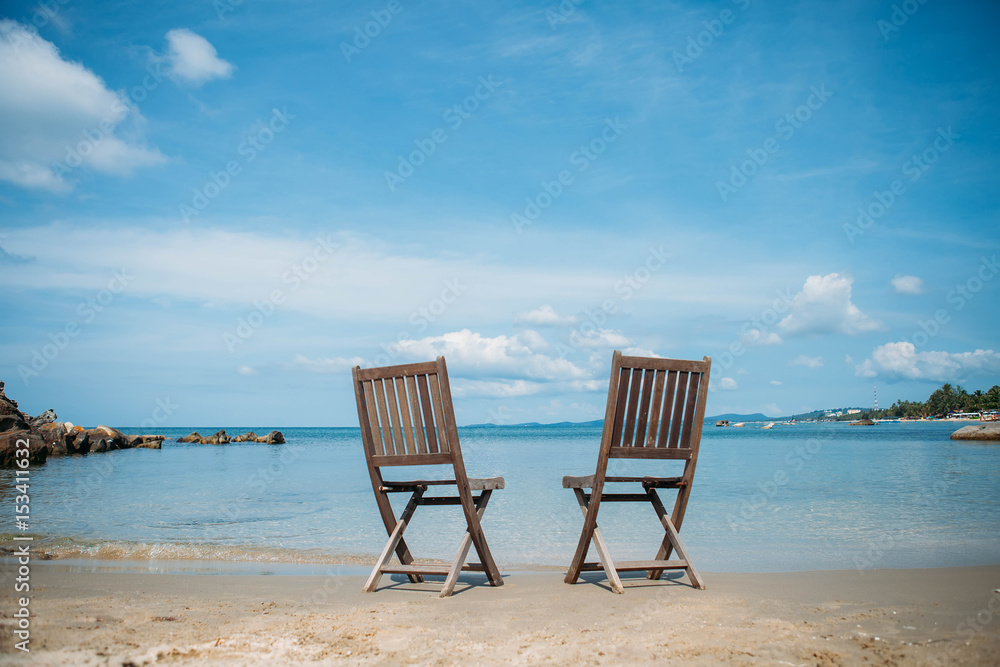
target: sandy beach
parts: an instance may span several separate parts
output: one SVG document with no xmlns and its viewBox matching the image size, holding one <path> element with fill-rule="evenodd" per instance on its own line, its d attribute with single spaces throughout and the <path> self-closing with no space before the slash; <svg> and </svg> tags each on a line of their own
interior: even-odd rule
<svg viewBox="0 0 1000 667">
<path fill-rule="evenodd" d="M 708 590 L 694 590 L 681 578 L 657 582 L 628 578 L 625 595 L 613 595 L 597 575 L 575 586 L 565 585 L 558 570 L 506 574 L 503 588 L 490 588 L 475 574 L 462 579 L 452 599 L 437 598 L 438 584 L 414 584 L 386 577 L 376 594 L 362 594 L 363 576 L 255 576 L 80 572 L 64 563 L 34 563 L 30 655 L 13 650 L 11 596 L 4 596 L 2 663 L 15 665 L 294 664 L 310 662 L 336 664 L 607 664 L 669 662 L 675 664 L 900 665 L 961 664 L 994 665 L 1000 663 L 1000 566 L 911 570 L 838 571 L 767 574 L 706 574 Z"/>
</svg>

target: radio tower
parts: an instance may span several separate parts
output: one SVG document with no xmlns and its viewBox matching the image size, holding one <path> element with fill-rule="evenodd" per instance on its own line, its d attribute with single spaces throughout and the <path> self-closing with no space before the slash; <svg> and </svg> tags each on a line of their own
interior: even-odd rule
<svg viewBox="0 0 1000 667">
<path fill-rule="evenodd" d="M 878 406 L 877 393 L 877 388 L 874 384 L 873 386 L 874 398 L 874 406 L 873 410 L 877 412 L 879 410 Z"/>
</svg>

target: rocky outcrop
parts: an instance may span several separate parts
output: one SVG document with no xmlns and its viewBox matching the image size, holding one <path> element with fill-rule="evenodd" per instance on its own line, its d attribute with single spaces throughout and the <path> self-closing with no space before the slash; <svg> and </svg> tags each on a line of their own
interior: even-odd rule
<svg viewBox="0 0 1000 667">
<path fill-rule="evenodd" d="M 32 429 L 37 429 L 46 424 L 54 423 L 57 419 L 57 415 L 53 409 L 48 409 L 43 413 L 29 420 L 29 424 Z"/>
<path fill-rule="evenodd" d="M 165 436 L 157 435 L 139 435 L 135 436 L 125 436 L 128 440 L 128 446 L 132 448 L 162 449 L 162 443 L 165 439 Z"/>
<path fill-rule="evenodd" d="M 954 440 L 995 441 L 1000 441 L 1000 422 L 991 422 L 966 426 L 954 432 L 950 437 Z"/>
<path fill-rule="evenodd" d="M 117 429 L 103 425 L 88 429 L 65 422 L 58 422 L 56 412 L 50 409 L 37 417 L 31 418 L 19 410 L 16 402 L 4 394 L 4 383 L 0 381 L 0 467 L 12 467 L 15 463 L 16 443 L 18 439 L 28 439 L 30 452 L 29 461 L 33 463 L 44 463 L 47 457 L 85 454 L 131 448 L 137 446 L 156 449 L 161 448 L 164 436 L 145 435 L 141 436 L 127 436 Z"/>
<path fill-rule="evenodd" d="M 28 464 L 44 464 L 48 455 L 48 447 L 38 434 L 24 430 L 14 430 L 0 433 L 0 468 L 19 468 L 17 450 L 25 448 L 17 444 L 19 440 L 28 442 Z"/>
<path fill-rule="evenodd" d="M 262 442 L 268 444 L 281 444 L 286 443 L 282 433 L 279 431 L 275 430 L 272 431 L 262 438 L 258 438 L 257 442 Z"/>
<path fill-rule="evenodd" d="M 0 433 L 11 431 L 26 431 L 30 430 L 29 418 L 19 410 L 17 402 L 7 397 L 4 392 L 4 382 L 0 381 Z"/>
<path fill-rule="evenodd" d="M 199 444 L 221 444 L 251 442 L 270 444 L 281 444 L 285 443 L 284 435 L 279 431 L 275 430 L 263 436 L 258 436 L 252 431 L 230 438 L 223 429 L 211 436 L 201 436 L 198 432 L 194 432 L 187 436 L 178 439 L 178 442 L 194 443 Z"/>
</svg>

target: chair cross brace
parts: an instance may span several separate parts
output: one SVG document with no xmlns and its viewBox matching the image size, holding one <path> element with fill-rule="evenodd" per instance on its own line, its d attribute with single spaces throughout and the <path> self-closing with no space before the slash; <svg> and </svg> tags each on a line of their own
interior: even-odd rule
<svg viewBox="0 0 1000 667">
<path fill-rule="evenodd" d="M 472 536 L 467 527 L 454 560 L 450 566 L 444 563 L 419 563 L 412 560 L 399 564 L 389 564 L 393 551 L 410 554 L 402 537 L 417 508 L 423 506 L 462 505 L 462 499 L 457 496 L 438 496 L 424 497 L 427 487 L 427 482 L 413 484 L 394 483 L 378 488 L 383 493 L 412 491 L 411 496 L 394 527 L 389 532 L 389 538 L 363 590 L 367 592 L 375 591 L 382 574 L 407 574 L 412 583 L 423 582 L 423 575 L 445 575 L 445 582 L 439 597 L 449 597 L 453 591 L 461 571 L 471 571 L 486 572 L 492 585 L 494 577 L 487 567 L 480 563 L 464 563 L 473 543 Z M 472 496 L 477 516 L 481 521 L 493 489 L 485 489 L 477 496 Z"/>
<path fill-rule="evenodd" d="M 632 561 L 615 563 L 612 559 L 595 519 L 593 531 L 588 541 L 593 543 L 600 559 L 599 563 L 585 562 L 580 565 L 580 571 L 606 571 L 612 590 L 617 593 L 625 593 L 618 571 L 647 571 L 647 579 L 655 580 L 660 578 L 665 569 L 681 569 L 686 571 L 694 587 L 700 589 L 706 588 L 702 578 L 690 559 L 690 555 L 682 542 L 671 518 L 667 513 L 656 491 L 657 484 L 643 482 L 646 493 L 620 493 L 600 494 L 599 498 L 600 502 L 650 502 L 664 529 L 665 533 L 655 559 L 648 561 Z M 593 494 L 584 492 L 582 488 L 573 488 L 586 522 Z M 676 551 L 680 559 L 676 560 L 668 560 L 672 551 Z M 566 583 L 573 583 L 570 578 L 567 574 Z"/>
</svg>

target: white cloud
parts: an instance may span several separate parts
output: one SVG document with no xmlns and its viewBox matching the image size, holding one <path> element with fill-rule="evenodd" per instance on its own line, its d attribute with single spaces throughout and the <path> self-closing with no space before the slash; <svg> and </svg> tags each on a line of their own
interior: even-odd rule
<svg viewBox="0 0 1000 667">
<path fill-rule="evenodd" d="M 114 134 L 124 124 L 129 124 L 130 136 L 141 136 L 142 116 L 118 94 L 108 89 L 103 80 L 81 64 L 64 60 L 55 45 L 13 21 L 0 19 L 0 118 L 0 179 L 28 188 L 65 192 L 72 188 L 64 176 L 81 165 L 110 174 L 128 175 L 134 168 L 162 164 L 167 160 L 157 149 L 145 147 L 139 139 L 127 142 Z M 63 166 L 53 168 L 54 162 Z"/>
<path fill-rule="evenodd" d="M 558 314 L 552 306 L 547 304 L 533 310 L 517 313 L 514 318 L 515 323 L 524 323 L 538 325 L 566 325 L 575 323 L 577 320 L 575 316 Z"/>
<path fill-rule="evenodd" d="M 403 340 L 395 345 L 399 355 L 414 361 L 432 359 L 444 354 L 449 362 L 449 370 L 467 377 L 476 375 L 509 378 L 526 378 L 538 380 L 561 381 L 586 378 L 588 373 L 565 359 L 550 357 L 536 352 L 521 339 L 520 335 L 487 337 L 467 329 L 418 340 Z"/>
<path fill-rule="evenodd" d="M 772 380 L 768 383 L 774 386 L 781 386 L 783 383 L 780 381 L 776 380 Z"/>
<path fill-rule="evenodd" d="M 582 335 L 576 331 L 571 338 L 571 343 L 576 346 L 585 347 L 599 347 L 610 348 L 623 347 L 631 345 L 632 341 L 619 331 L 605 329 L 590 330 Z"/>
<path fill-rule="evenodd" d="M 452 393 L 454 397 L 482 397 L 509 398 L 532 395 L 540 392 L 544 385 L 524 380 L 501 381 L 483 380 L 477 380 L 458 378 L 452 384 Z"/>
<path fill-rule="evenodd" d="M 347 358 L 343 357 L 310 359 L 300 354 L 295 357 L 290 367 L 311 372 L 324 373 L 340 373 L 348 371 L 355 366 L 365 364 L 365 360 L 360 357 L 355 357 Z"/>
<path fill-rule="evenodd" d="M 813 357 L 809 357 L 805 355 L 800 355 L 789 362 L 789 365 L 794 366 L 804 366 L 810 368 L 818 368 L 823 366 L 824 364 L 823 360 L 821 356 Z"/>
<path fill-rule="evenodd" d="M 243 376 L 253 376 L 258 374 L 258 371 L 252 367 L 244 365 L 242 365 L 237 368 L 238 373 Z"/>
<path fill-rule="evenodd" d="M 881 323 L 864 314 L 851 301 L 853 278 L 835 273 L 824 276 L 809 276 L 800 292 L 794 297 L 790 308 L 791 312 L 779 322 L 779 327 L 788 334 L 827 333 L 841 333 L 853 335 L 875 330 L 881 328 Z"/>
<path fill-rule="evenodd" d="M 891 380 L 925 380 L 939 382 L 957 382 L 964 381 L 971 376 L 993 374 L 1000 372 L 1000 354 L 991 350 L 978 349 L 972 352 L 952 353 L 941 351 L 917 351 L 912 343 L 905 341 L 883 344 L 873 351 L 871 357 L 855 368 L 856 375 L 860 377 L 872 377 L 881 376 Z"/>
<path fill-rule="evenodd" d="M 550 347 L 549 343 L 538 333 L 532 329 L 527 329 L 517 335 L 523 343 L 530 349 L 534 351 L 538 351 L 546 349 Z"/>
<path fill-rule="evenodd" d="M 715 389 L 725 391 L 733 391 L 738 389 L 738 385 L 737 381 L 733 378 L 729 377 L 722 377 L 717 384 L 713 383 L 711 384 L 715 384 Z"/>
<path fill-rule="evenodd" d="M 230 78 L 235 68 L 232 64 L 218 57 L 215 47 L 203 37 L 187 29 L 170 30 L 166 35 L 168 42 L 168 51 L 166 57 L 168 70 L 172 78 L 198 87 L 213 78 Z"/>
<path fill-rule="evenodd" d="M 654 358 L 662 358 L 662 356 L 653 351 L 646 348 L 632 346 L 630 347 L 626 347 L 622 349 L 623 354 L 629 356 L 634 356 Z M 599 358 L 604 359 L 603 354 Z"/>
<path fill-rule="evenodd" d="M 923 293 L 923 280 L 916 276 L 904 275 L 897 275 L 890 281 L 897 293 L 915 295 Z"/>
<path fill-rule="evenodd" d="M 749 331 L 740 334 L 740 339 L 743 344 L 749 346 L 766 346 L 780 344 L 783 342 L 779 335 L 774 332 L 767 332 L 757 329 L 750 329 Z"/>
</svg>

